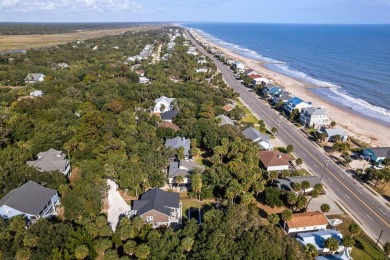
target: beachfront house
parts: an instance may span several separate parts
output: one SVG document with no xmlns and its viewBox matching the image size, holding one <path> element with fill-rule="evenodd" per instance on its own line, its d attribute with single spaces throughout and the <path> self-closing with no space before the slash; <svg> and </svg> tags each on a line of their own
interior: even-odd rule
<svg viewBox="0 0 390 260">
<path fill-rule="evenodd" d="M 293 183 L 300 183 L 300 184 L 304 181 L 305 181 L 309 182 L 310 186 L 303 192 L 309 192 L 313 190 L 316 184 L 320 184 L 321 183 L 321 179 L 319 177 L 315 176 L 298 176 L 294 177 L 282 178 L 276 180 L 275 186 L 279 188 L 280 189 L 282 189 L 293 192 L 294 191 L 293 187 Z"/>
<path fill-rule="evenodd" d="M 255 87 L 260 85 L 264 85 L 272 83 L 272 80 L 270 80 L 266 78 L 262 77 L 257 77 L 259 78 L 254 78 L 252 81 L 252 85 Z"/>
<path fill-rule="evenodd" d="M 191 140 L 183 137 L 174 137 L 176 138 L 168 139 L 166 140 L 165 145 L 166 148 L 171 148 L 176 150 L 180 148 L 181 147 L 183 147 L 183 151 L 185 159 L 188 160 L 190 156 L 190 146 Z"/>
<path fill-rule="evenodd" d="M 272 98 L 273 96 L 278 94 L 282 92 L 283 90 L 280 88 L 272 84 L 267 84 L 263 89 L 262 91 L 264 96 Z"/>
<path fill-rule="evenodd" d="M 390 147 L 383 147 L 379 148 L 367 148 L 362 151 L 363 156 L 370 158 L 370 160 L 374 162 L 381 163 L 384 159 L 389 158 L 390 158 Z"/>
<path fill-rule="evenodd" d="M 286 102 L 284 106 L 284 110 L 288 113 L 291 113 L 293 110 L 298 109 L 300 113 L 302 109 L 306 108 L 311 107 L 311 102 L 306 102 L 301 99 L 297 97 L 292 97 Z"/>
<path fill-rule="evenodd" d="M 304 232 L 296 234 L 296 239 L 302 246 L 306 246 L 310 244 L 314 245 L 318 252 L 318 254 L 322 254 L 329 253 L 329 249 L 325 247 L 325 241 L 330 238 L 334 238 L 338 241 L 340 246 L 337 252 L 341 252 L 344 251 L 344 247 L 342 246 L 342 242 L 343 236 L 339 231 L 335 230 L 318 230 L 320 231 Z"/>
<path fill-rule="evenodd" d="M 321 133 L 319 134 L 324 133 L 326 134 L 326 138 L 325 141 L 328 141 L 333 142 L 337 140 L 336 136 L 337 137 L 338 136 L 340 141 L 347 141 L 348 137 L 348 135 L 344 130 L 336 128 L 322 128 L 316 132 Z"/>
<path fill-rule="evenodd" d="M 270 139 L 269 135 L 260 133 L 258 130 L 252 127 L 250 127 L 242 131 L 242 133 L 246 138 L 250 139 L 254 142 L 258 144 L 262 149 L 267 150 L 272 150 L 273 148 L 273 146 L 269 143 Z"/>
<path fill-rule="evenodd" d="M 249 77 L 251 75 L 258 75 L 258 73 L 252 69 L 248 69 L 244 71 L 245 76 Z"/>
<path fill-rule="evenodd" d="M 182 205 L 179 193 L 170 192 L 164 191 L 158 188 L 154 188 L 142 194 L 140 200 L 133 201 L 133 206 L 130 212 L 131 216 L 137 215 L 146 223 L 152 225 L 153 228 L 156 228 L 160 226 L 165 226 L 169 227 L 176 228 L 181 224 L 182 212 Z"/>
<path fill-rule="evenodd" d="M 170 98 L 163 96 L 155 100 L 155 105 L 153 109 L 153 112 L 156 113 L 160 113 L 169 111 L 173 109 L 173 100 L 174 102 L 175 98 Z"/>
<path fill-rule="evenodd" d="M 245 71 L 246 68 L 244 64 L 240 62 L 235 62 L 233 65 L 233 66 L 237 72 L 241 73 Z"/>
<path fill-rule="evenodd" d="M 277 104 L 279 101 L 285 103 L 291 98 L 291 94 L 290 93 L 286 91 L 283 91 L 279 93 L 274 95 L 272 98 L 272 102 L 273 104 Z"/>
<path fill-rule="evenodd" d="M 318 129 L 329 125 L 330 121 L 329 117 L 326 113 L 326 109 L 322 107 L 318 108 L 313 107 L 309 107 L 307 108 L 303 108 L 301 113 L 300 116 L 300 121 L 302 125 L 316 129 Z"/>
<path fill-rule="evenodd" d="M 291 155 L 282 153 L 277 150 L 273 151 L 260 151 L 259 154 L 261 163 L 264 168 L 268 171 L 278 171 L 287 170 L 290 168 L 292 159 Z"/>
<path fill-rule="evenodd" d="M 318 212 L 310 212 L 298 213 L 292 214 L 292 215 L 291 219 L 287 221 L 286 226 L 286 232 L 289 234 L 293 233 L 294 234 L 302 232 L 325 230 L 328 224 L 328 222 L 326 217 L 323 213 L 316 211 Z"/>
<path fill-rule="evenodd" d="M 44 81 L 45 77 L 45 75 L 41 73 L 30 73 L 26 76 L 25 81 L 26 84 L 40 82 Z"/>
<path fill-rule="evenodd" d="M 60 151 L 50 148 L 50 149 L 44 152 L 40 152 L 37 156 L 37 160 L 29 161 L 26 162 L 26 164 L 37 169 L 42 172 L 49 172 L 58 171 L 62 173 L 66 176 L 70 176 L 71 172 L 71 166 L 69 160 L 67 160 L 66 155 L 61 151 Z"/>
<path fill-rule="evenodd" d="M 12 190 L 3 197 L 0 201 L 0 217 L 5 218 L 11 218 L 18 215 L 22 215 L 26 216 L 29 220 L 34 221 L 40 218 L 44 218 L 56 214 L 56 207 L 59 202 L 59 197 L 56 190 L 50 189 L 42 186 L 30 180 L 26 183 L 18 188 Z"/>
<path fill-rule="evenodd" d="M 190 183 L 191 182 L 190 177 L 191 172 L 195 170 L 195 169 L 199 169 L 202 172 L 204 172 L 205 168 L 206 167 L 198 165 L 194 162 L 192 162 L 184 160 L 180 160 L 178 161 L 171 161 L 169 166 L 168 175 L 168 180 L 171 185 L 176 183 L 179 187 L 182 184 L 186 185 Z M 177 183 L 176 178 L 180 175 L 183 179 L 182 183 Z"/>
</svg>

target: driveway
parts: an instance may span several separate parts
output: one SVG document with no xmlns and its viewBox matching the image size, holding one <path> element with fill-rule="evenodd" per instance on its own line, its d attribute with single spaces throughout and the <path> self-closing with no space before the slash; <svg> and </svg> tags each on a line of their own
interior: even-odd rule
<svg viewBox="0 0 390 260">
<path fill-rule="evenodd" d="M 130 211 L 131 208 L 125 201 L 117 190 L 118 186 L 115 182 L 109 179 L 107 179 L 107 184 L 108 184 L 110 188 L 108 192 L 108 202 L 109 206 L 108 213 L 108 220 L 109 224 L 114 232 L 115 232 L 115 230 L 119 220 L 119 216 L 129 211 Z"/>
</svg>

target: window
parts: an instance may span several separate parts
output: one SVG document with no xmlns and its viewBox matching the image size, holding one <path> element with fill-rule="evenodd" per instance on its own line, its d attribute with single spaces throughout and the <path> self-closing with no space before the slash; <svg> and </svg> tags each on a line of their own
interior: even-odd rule
<svg viewBox="0 0 390 260">
<path fill-rule="evenodd" d="M 153 216 L 147 216 L 146 220 L 149 221 L 147 222 L 153 221 Z"/>
</svg>

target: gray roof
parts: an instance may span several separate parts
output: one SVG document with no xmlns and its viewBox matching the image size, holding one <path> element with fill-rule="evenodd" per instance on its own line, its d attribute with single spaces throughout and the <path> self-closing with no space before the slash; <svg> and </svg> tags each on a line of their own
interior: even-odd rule
<svg viewBox="0 0 390 260">
<path fill-rule="evenodd" d="M 38 81 L 41 76 L 44 76 L 44 74 L 40 73 L 30 73 L 26 76 L 25 80 L 34 81 Z"/>
<path fill-rule="evenodd" d="M 178 147 L 183 147 L 184 149 L 184 155 L 189 155 L 190 147 L 190 139 L 187 139 L 183 137 L 176 137 L 172 139 L 167 139 L 165 143 L 165 147 L 170 147 L 176 149 L 180 148 Z"/>
<path fill-rule="evenodd" d="M 371 148 L 371 149 L 375 154 L 378 157 L 383 157 L 390 158 L 390 147 L 383 147 L 379 148 Z"/>
<path fill-rule="evenodd" d="M 326 109 L 324 108 L 317 108 L 313 107 L 310 107 L 302 109 L 302 113 L 304 113 L 304 114 L 313 116 L 314 115 L 326 115 Z"/>
<path fill-rule="evenodd" d="M 182 176 L 185 177 L 189 175 L 190 171 L 194 170 L 196 168 L 202 169 L 204 172 L 205 167 L 203 166 L 197 165 L 196 163 L 184 160 L 180 160 L 179 162 L 171 162 L 169 167 L 168 176 L 169 178 L 173 178 L 178 176 Z"/>
<path fill-rule="evenodd" d="M 34 166 L 32 167 L 38 168 L 43 171 L 48 171 L 46 172 L 54 171 L 65 170 L 67 161 L 66 156 L 62 151 L 58 151 L 54 149 L 50 148 L 47 152 L 42 152 L 37 155 L 38 159 L 34 161 L 29 161 L 25 162 L 30 166 Z"/>
<path fill-rule="evenodd" d="M 332 137 L 338 135 L 343 136 L 347 136 L 347 133 L 344 131 L 340 129 L 337 129 L 330 128 L 322 130 L 325 131 L 328 137 Z"/>
<path fill-rule="evenodd" d="M 279 93 L 274 96 L 279 98 L 279 100 L 289 100 L 287 99 L 291 98 L 291 93 L 287 92 L 288 91 L 283 91 Z"/>
<path fill-rule="evenodd" d="M 279 188 L 288 190 L 293 191 L 292 184 L 293 183 L 302 183 L 303 181 L 307 181 L 310 183 L 310 187 L 313 188 L 316 184 L 321 183 L 321 181 L 319 177 L 315 176 L 300 176 L 298 177 L 291 177 L 284 179 L 278 179 L 276 183 L 276 186 L 280 187 Z"/>
<path fill-rule="evenodd" d="M 220 115 L 215 118 L 220 118 L 221 120 L 221 121 L 218 125 L 220 126 L 228 124 L 230 125 L 234 125 L 233 119 L 232 121 L 228 116 L 224 115 Z"/>
<path fill-rule="evenodd" d="M 32 181 L 28 181 L 27 183 L 20 187 L 10 191 L 7 195 L 0 200 L 0 207 L 6 205 L 12 208 L 21 212 L 33 215 L 38 215 L 46 205 L 58 191 L 48 188 L 44 187 Z"/>
<path fill-rule="evenodd" d="M 168 192 L 162 190 L 158 188 L 154 188 L 141 195 L 141 199 L 133 202 L 133 209 L 138 211 L 137 215 L 142 215 L 147 212 L 151 210 L 155 210 L 159 212 L 169 216 L 171 211 L 170 208 L 179 208 L 180 199 L 180 195 L 178 193 Z"/>
<path fill-rule="evenodd" d="M 179 112 L 175 110 L 171 110 L 160 114 L 161 119 L 164 120 L 173 120 L 173 119 Z"/>
<path fill-rule="evenodd" d="M 261 141 L 269 142 L 270 137 L 268 136 L 270 135 L 260 133 L 257 129 L 250 127 L 242 131 L 243 135 L 248 138 L 254 141 L 258 141 L 263 140 Z"/>
</svg>

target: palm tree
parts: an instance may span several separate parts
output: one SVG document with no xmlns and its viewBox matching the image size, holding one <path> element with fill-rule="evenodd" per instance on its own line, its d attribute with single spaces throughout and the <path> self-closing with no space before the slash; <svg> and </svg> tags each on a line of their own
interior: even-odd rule
<svg viewBox="0 0 390 260">
<path fill-rule="evenodd" d="M 390 242 L 386 242 L 384 245 L 384 248 L 383 248 L 386 254 L 386 255 L 390 255 Z"/>
<path fill-rule="evenodd" d="M 193 174 L 191 177 L 191 185 L 192 191 L 196 194 L 199 201 L 200 201 L 200 195 L 202 188 L 202 178 L 201 174 Z"/>
<path fill-rule="evenodd" d="M 149 245 L 148 247 L 145 243 L 141 243 L 143 244 L 138 245 L 135 250 L 135 256 L 139 259 L 147 259 L 150 253 L 150 250 Z"/>
<path fill-rule="evenodd" d="M 296 208 L 299 210 L 300 210 L 306 206 L 307 204 L 307 199 L 304 195 L 300 194 L 299 194 L 297 198 Z"/>
<path fill-rule="evenodd" d="M 265 189 L 263 188 L 265 188 L 263 183 L 259 181 L 255 181 L 252 185 L 252 191 L 255 192 L 256 196 L 257 197 L 259 196 L 257 195 Z"/>
<path fill-rule="evenodd" d="M 290 206 L 291 208 L 296 204 L 297 200 L 297 195 L 293 192 L 288 192 L 287 195 L 287 202 Z"/>
<path fill-rule="evenodd" d="M 292 187 L 295 192 L 299 192 L 301 189 L 301 184 L 299 183 L 292 183 Z"/>
<path fill-rule="evenodd" d="M 194 239 L 191 237 L 185 237 L 181 242 L 181 247 L 184 251 L 189 252 L 191 251 L 194 243 Z"/>
<path fill-rule="evenodd" d="M 311 259 L 315 259 L 315 258 L 318 254 L 317 248 L 313 245 L 314 244 L 309 243 L 304 246 L 304 250 L 305 252 L 307 257 Z"/>
<path fill-rule="evenodd" d="M 325 248 L 328 248 L 329 249 L 331 253 L 338 250 L 340 245 L 338 240 L 336 238 L 332 237 L 328 238 L 325 242 Z"/>
<path fill-rule="evenodd" d="M 330 210 L 330 206 L 327 204 L 322 204 L 321 207 L 321 211 L 324 212 L 329 212 Z"/>
<path fill-rule="evenodd" d="M 306 209 L 307 209 L 310 203 L 313 198 L 317 198 L 319 196 L 319 192 L 315 189 L 314 189 L 309 193 L 311 194 L 309 194 L 311 198 L 310 199 L 308 202 L 307 207 L 306 205 Z"/>
<path fill-rule="evenodd" d="M 268 217 L 268 219 L 271 225 L 273 225 L 273 226 L 279 223 L 280 219 L 278 215 L 273 213 L 274 214 L 270 214 Z"/>
<path fill-rule="evenodd" d="M 272 127 L 271 131 L 273 135 L 276 135 L 277 133 L 277 128 L 276 127 Z"/>
<path fill-rule="evenodd" d="M 242 194 L 241 197 L 241 204 L 244 204 L 242 205 L 247 206 L 252 203 L 253 199 L 253 197 L 251 193 L 247 192 L 246 192 Z"/>
<path fill-rule="evenodd" d="M 286 230 L 286 225 L 287 221 L 290 221 L 292 217 L 292 211 L 290 210 L 284 210 L 282 213 L 282 219 L 284 222 L 284 230 Z"/>
<path fill-rule="evenodd" d="M 123 249 L 125 253 L 129 255 L 133 255 L 136 249 L 137 245 L 137 243 L 133 240 L 129 240 L 123 245 Z"/>
<path fill-rule="evenodd" d="M 351 247 L 353 246 L 355 242 L 353 237 L 350 235 L 348 235 L 344 237 L 342 241 L 343 245 L 343 246 L 347 247 Z"/>
<path fill-rule="evenodd" d="M 304 196 L 306 194 L 306 190 L 310 188 L 310 182 L 308 181 L 303 181 L 301 184 L 301 188 L 302 188 L 304 192 Z"/>
<path fill-rule="evenodd" d="M 177 187 L 179 187 L 180 183 L 182 183 L 184 180 L 183 176 L 179 175 L 180 176 L 175 177 L 175 182 Z"/>
<path fill-rule="evenodd" d="M 362 230 L 360 226 L 355 223 L 353 223 L 349 226 L 349 230 L 350 232 L 352 237 L 359 234 Z"/>
<path fill-rule="evenodd" d="M 292 153 L 294 150 L 294 145 L 290 144 L 291 145 L 287 145 L 286 149 L 287 153 Z"/>
<path fill-rule="evenodd" d="M 75 251 L 75 255 L 76 259 L 83 259 L 87 257 L 89 253 L 89 250 L 87 246 L 85 245 L 80 245 L 76 247 Z"/>
<path fill-rule="evenodd" d="M 301 158 L 297 158 L 295 161 L 297 166 L 303 165 L 302 164 L 303 162 Z"/>
</svg>

